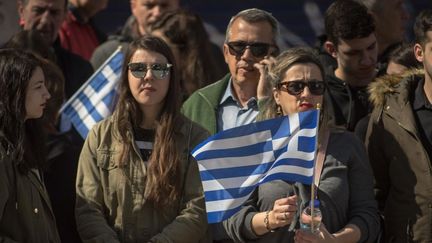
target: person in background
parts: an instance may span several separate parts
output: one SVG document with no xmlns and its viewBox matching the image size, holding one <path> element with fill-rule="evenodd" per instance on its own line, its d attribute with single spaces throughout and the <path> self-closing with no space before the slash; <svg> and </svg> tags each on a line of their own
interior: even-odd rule
<svg viewBox="0 0 432 243">
<path fill-rule="evenodd" d="M 77 194 L 76 215 L 78 230 L 83 242 L 190 242 L 206 241 L 207 225 L 203 191 L 196 161 L 190 154 L 193 148 L 209 135 L 206 131 L 180 114 L 180 83 L 174 56 L 166 43 L 156 37 L 145 35 L 130 44 L 123 63 L 120 85 L 120 97 L 113 115 L 94 126 L 88 135 L 80 156 L 76 187 Z"/>
<path fill-rule="evenodd" d="M 105 9 L 108 3 L 108 0 L 69 0 L 68 8 L 65 19 L 63 22 L 59 31 L 59 35 L 61 46 L 65 49 L 83 58 L 88 61 L 97 47 L 106 40 L 106 35 L 97 28 L 93 22 L 93 18 L 96 14 Z"/>
<path fill-rule="evenodd" d="M 199 16 L 191 12 L 184 10 L 177 10 L 164 13 L 166 14 L 150 25 L 150 30 L 151 34 L 160 37 L 169 45 L 173 52 L 179 68 L 181 84 L 184 100 L 190 96 L 194 91 L 208 85 L 217 80 L 223 77 L 225 70 L 219 68 L 216 61 L 212 56 L 211 50 L 212 46 L 202 21 Z"/>
<path fill-rule="evenodd" d="M 326 50 L 336 59 L 338 64 L 331 74 L 326 75 L 325 79 L 328 88 L 325 95 L 327 104 L 326 105 L 332 117 L 332 122 L 336 125 L 346 127 L 349 131 L 353 131 L 358 121 L 368 114 L 370 109 L 370 105 L 368 101 L 367 85 L 372 82 L 376 75 L 377 52 L 378 50 L 377 41 L 375 35 L 375 26 L 373 16 L 370 14 L 365 6 L 353 0 L 336 0 L 330 5 L 325 14 L 325 27 L 328 40 L 325 44 Z"/>
<path fill-rule="evenodd" d="M 376 27 L 375 33 L 378 44 L 378 70 L 377 77 L 385 74 L 390 54 L 394 49 L 404 41 L 406 32 L 407 23 L 410 17 L 405 5 L 406 0 L 357 0 L 366 6 L 374 18 Z"/>
<path fill-rule="evenodd" d="M 132 14 L 126 22 L 120 33 L 108 37 L 108 40 L 95 49 L 90 61 L 94 69 L 98 69 L 119 46 L 123 46 L 124 53 L 129 43 L 145 34 L 149 33 L 148 29 L 150 25 L 160 18 L 163 13 L 174 10 L 179 9 L 180 5 L 180 0 L 130 0 L 130 7 Z"/>
<path fill-rule="evenodd" d="M 44 156 L 43 131 L 37 119 L 41 117 L 50 95 L 45 85 L 45 80 L 41 61 L 31 53 L 15 49 L 1 49 L 0 55 L 0 168 L 0 242 L 60 242 L 55 219 L 43 179 L 43 170 L 46 166 Z"/>
<path fill-rule="evenodd" d="M 421 64 L 416 58 L 414 54 L 414 44 L 403 43 L 403 44 L 398 45 L 389 55 L 387 68 L 386 69 L 386 73 L 391 75 L 394 74 L 401 74 L 407 70 L 414 68 L 416 69 L 421 68 Z"/>
<path fill-rule="evenodd" d="M 79 56 L 72 53 L 62 48 L 58 37 L 59 30 L 66 14 L 66 10 L 67 0 L 18 0 L 18 12 L 20 16 L 20 23 L 24 30 L 35 30 L 40 33 L 47 44 L 54 49 L 55 56 L 56 60 L 55 61 L 62 71 L 65 77 L 65 88 L 66 98 L 70 98 L 90 76 L 94 72 L 89 62 L 86 61 Z"/>
<path fill-rule="evenodd" d="M 318 235 L 313 234 L 297 229 L 296 232 L 288 230 L 298 211 L 310 201 L 310 187 L 299 183 L 293 184 L 279 180 L 274 181 L 260 185 L 242 209 L 223 224 L 235 242 L 348 242 L 375 242 L 379 231 L 379 219 L 377 207 L 373 194 L 373 177 L 364 147 L 358 139 L 351 133 L 335 127 L 327 122 L 328 116 L 325 105 L 321 110 L 319 133 L 319 145 L 326 143 L 323 139 L 327 133 L 328 140 L 322 171 L 315 171 L 320 177 L 317 193 L 322 214 L 322 221 Z M 268 75 L 272 91 L 261 111 L 259 118 L 263 120 L 305 111 L 313 109 L 319 104 L 323 104 L 325 87 L 323 67 L 320 62 L 317 54 L 307 47 L 295 47 L 287 50 L 280 54 L 269 68 Z"/>
<path fill-rule="evenodd" d="M 411 73 L 401 76 L 390 75 L 386 78 L 377 81 L 370 85 L 370 96 L 374 106 L 367 130 L 365 142 L 375 178 L 375 196 L 385 221 L 385 242 L 432 242 L 432 216 L 431 212 L 432 198 L 432 111 L 431 107 L 432 97 L 432 70 L 431 65 L 432 55 L 431 51 L 432 45 L 432 10 L 424 10 L 417 16 L 414 27 L 415 38 L 414 53 L 417 60 L 422 63 L 423 69 L 420 73 Z"/>
</svg>

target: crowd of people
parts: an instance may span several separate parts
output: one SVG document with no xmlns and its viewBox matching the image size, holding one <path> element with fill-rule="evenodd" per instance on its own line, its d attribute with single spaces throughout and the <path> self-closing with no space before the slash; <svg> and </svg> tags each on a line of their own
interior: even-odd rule
<svg viewBox="0 0 432 243">
<path fill-rule="evenodd" d="M 243 10 L 230 18 L 223 47 L 212 44 L 199 15 L 181 8 L 179 0 L 130 0 L 131 15 L 120 32 L 108 37 L 93 24 L 92 18 L 108 4 L 107 0 L 18 0 L 21 30 L 0 49 L 0 242 L 217 242 L 432 242 L 432 78 L 432 10 L 426 9 L 416 16 L 413 28 L 416 40 L 408 43 L 404 38 L 406 22 L 410 17 L 404 7 L 403 0 L 335 0 L 324 13 L 325 34 L 315 47 L 298 46 L 282 50 L 278 47 L 279 21 L 268 12 L 257 8 Z M 313 233 L 300 229 L 299 214 L 312 199 L 310 185 L 277 180 L 259 185 L 237 213 L 220 223 L 208 224 L 204 193 L 197 162 L 191 154 L 194 147 L 211 135 L 228 129 L 309 110 L 321 107 L 317 147 L 322 156 L 316 159 L 314 186 L 323 218 L 318 231 Z M 95 125 L 84 140 L 67 118 L 59 112 L 60 108 L 111 55 L 120 45 L 124 56 L 118 86 L 118 98 L 112 114 Z"/>
</svg>

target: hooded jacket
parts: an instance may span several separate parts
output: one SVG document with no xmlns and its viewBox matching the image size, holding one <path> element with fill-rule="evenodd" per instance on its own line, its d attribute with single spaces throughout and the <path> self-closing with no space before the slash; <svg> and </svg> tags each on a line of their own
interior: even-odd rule
<svg viewBox="0 0 432 243">
<path fill-rule="evenodd" d="M 419 82 L 425 75 L 413 72 L 403 76 L 385 76 L 370 85 L 370 99 L 374 106 L 366 135 L 366 143 L 371 165 L 374 171 L 375 181 L 375 193 L 380 209 L 384 215 L 385 221 L 385 234 L 386 242 L 432 242 L 432 169 L 430 159 L 421 141 L 418 126 L 412 106 L 412 101 Z"/>
</svg>

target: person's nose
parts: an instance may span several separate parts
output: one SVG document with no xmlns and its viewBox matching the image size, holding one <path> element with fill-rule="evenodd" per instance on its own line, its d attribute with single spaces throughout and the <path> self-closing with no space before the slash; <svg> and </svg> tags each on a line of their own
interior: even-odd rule
<svg viewBox="0 0 432 243">
<path fill-rule="evenodd" d="M 241 59 L 245 60 L 249 60 L 253 58 L 254 57 L 250 49 L 250 47 L 246 47 L 243 54 L 241 55 Z"/>
<path fill-rule="evenodd" d="M 154 79 L 153 73 L 152 72 L 150 68 L 147 68 L 147 69 L 144 76 L 144 81 L 150 81 Z"/>
<path fill-rule="evenodd" d="M 360 61 L 360 65 L 363 66 L 368 66 L 373 65 L 376 59 L 377 58 L 373 56 L 376 55 L 375 52 L 371 51 L 364 51 L 362 54 Z"/>
<path fill-rule="evenodd" d="M 162 14 L 163 12 L 161 7 L 160 6 L 156 6 L 152 9 L 153 13 L 153 14 L 155 18 L 159 18 Z"/>
<path fill-rule="evenodd" d="M 53 18 L 49 10 L 45 10 L 41 15 L 40 18 L 40 22 L 39 20 L 40 25 L 45 25 L 50 23 L 51 21 L 52 23 L 52 18 Z"/>
<path fill-rule="evenodd" d="M 311 94 L 310 90 L 308 86 L 305 86 L 303 90 L 300 95 L 301 98 L 306 98 L 311 96 Z"/>
<path fill-rule="evenodd" d="M 47 100 L 51 98 L 51 95 L 46 87 L 44 89 L 44 98 Z"/>
</svg>

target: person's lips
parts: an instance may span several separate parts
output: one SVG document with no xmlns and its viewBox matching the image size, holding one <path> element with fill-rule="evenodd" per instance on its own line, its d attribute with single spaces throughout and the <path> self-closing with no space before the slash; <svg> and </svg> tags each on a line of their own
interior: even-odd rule
<svg viewBox="0 0 432 243">
<path fill-rule="evenodd" d="M 300 111 L 304 111 L 314 108 L 314 105 L 311 103 L 307 102 L 303 102 L 302 104 L 301 102 L 299 109 Z"/>
<path fill-rule="evenodd" d="M 156 91 L 156 89 L 152 87 L 148 86 L 143 88 L 142 87 L 142 91 L 152 92 Z"/>
</svg>

